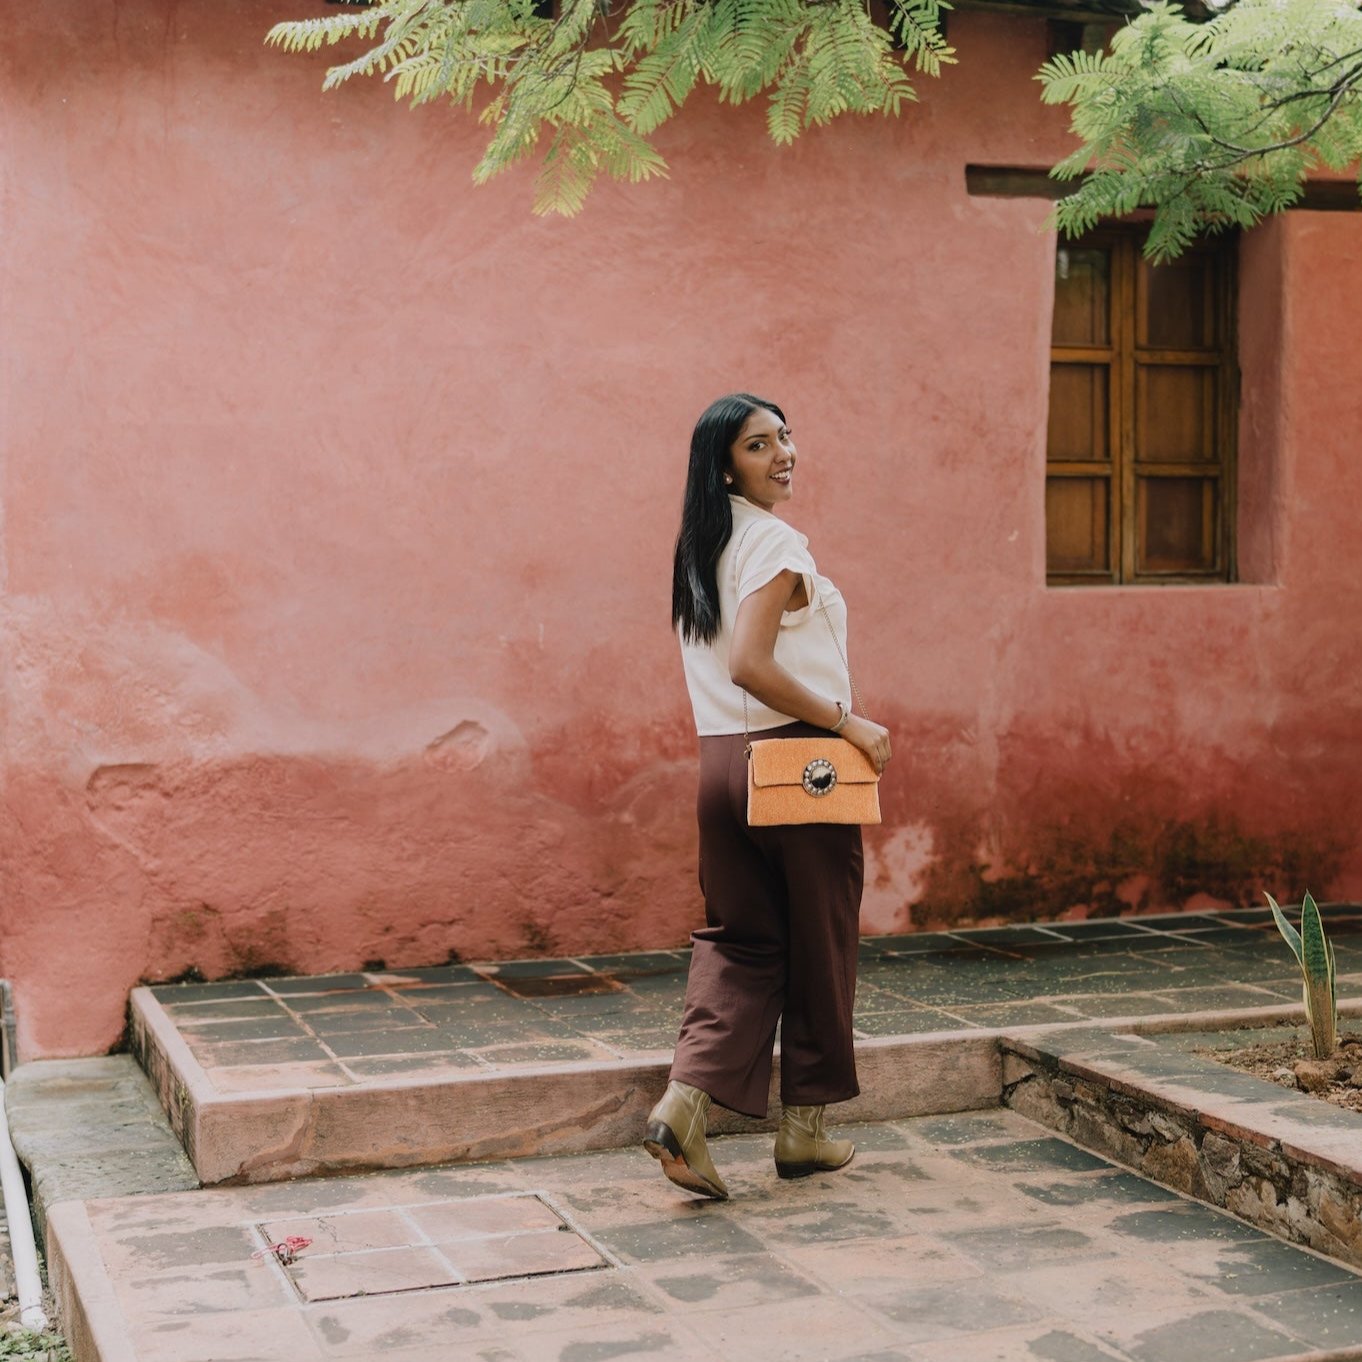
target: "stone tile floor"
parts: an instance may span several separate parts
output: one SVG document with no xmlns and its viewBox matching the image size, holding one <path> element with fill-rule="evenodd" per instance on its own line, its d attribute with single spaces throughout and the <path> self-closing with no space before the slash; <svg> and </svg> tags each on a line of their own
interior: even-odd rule
<svg viewBox="0 0 1362 1362">
<path fill-rule="evenodd" d="M 63 1250 L 81 1271 L 105 1278 L 77 1283 L 106 1334 L 140 1362 L 245 1362 L 249 1359 L 479 1359 L 483 1362 L 598 1362 L 621 1357 L 703 1362 L 1011 1362 L 1252 1362 L 1362 1345 L 1362 1276 L 1116 1167 L 1002 1109 L 854 1127 L 858 1156 L 844 1172 L 789 1183 L 775 1178 L 768 1136 L 739 1135 L 713 1141 L 734 1198 L 725 1204 L 694 1201 L 670 1186 L 639 1149 L 71 1204 L 53 1212 Z M 266 1247 L 290 1234 L 312 1240 L 287 1264 Z"/>
<path fill-rule="evenodd" d="M 222 1092 L 358 1085 L 385 1079 L 666 1056 L 674 1042 L 685 986 L 688 952 L 677 950 L 607 956 L 523 961 L 155 987 L 152 992 L 214 1085 Z M 854 1024 L 862 1037 L 1299 1003 L 1299 975 L 1266 910 L 1241 910 L 926 933 L 864 940 Z M 1325 914 L 1338 953 L 1341 995 L 1362 992 L 1362 908 L 1340 907 Z"/>
</svg>

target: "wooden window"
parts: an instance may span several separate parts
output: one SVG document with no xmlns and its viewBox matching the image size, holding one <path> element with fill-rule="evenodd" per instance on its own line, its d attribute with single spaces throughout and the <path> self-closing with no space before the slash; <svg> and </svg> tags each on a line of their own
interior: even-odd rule
<svg viewBox="0 0 1362 1362">
<path fill-rule="evenodd" d="M 1050 375 L 1046 492 L 1047 570 L 1051 584 L 1124 583 L 1229 580 L 1233 574 L 1233 440 L 1236 409 L 1233 312 L 1233 241 L 1213 238 L 1168 265 L 1153 266 L 1141 255 L 1142 228 L 1109 226 L 1060 244 L 1057 249 Z"/>
</svg>

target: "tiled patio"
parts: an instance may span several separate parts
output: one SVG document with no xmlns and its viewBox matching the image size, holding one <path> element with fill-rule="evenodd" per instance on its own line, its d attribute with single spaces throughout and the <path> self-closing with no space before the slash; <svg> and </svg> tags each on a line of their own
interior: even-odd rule
<svg viewBox="0 0 1362 1362">
<path fill-rule="evenodd" d="M 782 1183 L 771 1168 L 769 1135 L 718 1138 L 714 1153 L 735 1194 L 728 1204 L 695 1202 L 666 1183 L 638 1150 L 61 1205 L 53 1212 L 55 1278 L 70 1299 L 73 1273 L 84 1311 L 74 1321 L 78 1356 L 158 1362 L 244 1362 L 248 1359 L 480 1359 L 484 1362 L 599 1362 L 612 1357 L 737 1362 L 810 1359 L 856 1362 L 1252 1362 L 1362 1345 L 1362 1279 L 1349 1270 L 1129 1174 L 1003 1110 L 856 1127 L 857 1160 L 840 1174 Z M 310 1241 L 287 1263 L 266 1248 L 292 1234 Z"/>
<path fill-rule="evenodd" d="M 687 965 L 684 950 L 138 988 L 131 995 L 131 1042 L 202 1182 L 252 1181 L 617 1147 L 631 1142 L 663 1084 L 682 1007 Z M 855 1018 L 862 1090 L 844 1119 L 875 1121 L 997 1105 L 1001 1089 L 999 1037 L 1032 1027 L 1167 1026 L 1169 1016 L 1205 1026 L 1236 1016 L 1279 1021 L 1301 1005 L 1296 965 L 1265 911 L 1198 913 L 873 938 L 864 941 Z M 1362 1007 L 1362 909 L 1347 907 L 1327 913 L 1339 954 L 1342 1007 Z M 738 1134 L 752 1124 L 720 1112 L 718 1130 Z"/>
<path fill-rule="evenodd" d="M 1144 1018 L 1135 1031 L 1228 1024 L 1234 1014 L 1279 1020 L 1300 1002 L 1297 968 L 1265 911 L 998 928 L 866 940 L 856 1014 L 864 1094 L 845 1114 L 860 1119 L 857 1160 L 840 1174 L 784 1184 L 773 1175 L 770 1136 L 723 1113 L 714 1153 L 735 1194 L 729 1204 L 698 1203 L 669 1186 L 634 1141 L 665 1074 L 683 996 L 687 956 L 681 951 L 153 987 L 133 994 L 133 1041 L 204 1180 L 261 1184 L 55 1204 L 50 1214 L 52 1269 L 79 1362 L 235 1362 L 366 1357 L 593 1362 L 619 1357 L 847 1362 L 1320 1362 L 1362 1357 L 1362 1278 L 1351 1269 L 1110 1163 L 998 1103 L 1029 1038 L 1061 1058 L 1111 1043 L 1113 1019 Z M 1362 908 L 1327 911 L 1349 1013 L 1362 997 Z M 1195 1059 L 1209 1093 L 1247 1081 Z M 1194 1062 L 1172 1040 L 1160 1073 Z M 1122 1024 L 1125 1046 L 1166 1053 Z M 1310 1128 L 1334 1120 L 1303 1110 Z"/>
<path fill-rule="evenodd" d="M 686 951 L 658 952 L 157 987 L 150 990 L 215 1090 L 224 1093 L 350 1086 L 403 1077 L 504 1072 L 558 1065 L 666 1058 L 676 1037 L 688 959 Z M 1173 1013 L 1263 1007 L 1300 1001 L 1299 973 L 1265 909 L 997 928 L 867 939 L 863 944 L 855 1022 L 860 1037 L 878 1037 Z M 1325 913 L 1337 945 L 1342 993 L 1362 993 L 1362 909 L 1342 908 Z"/>
</svg>

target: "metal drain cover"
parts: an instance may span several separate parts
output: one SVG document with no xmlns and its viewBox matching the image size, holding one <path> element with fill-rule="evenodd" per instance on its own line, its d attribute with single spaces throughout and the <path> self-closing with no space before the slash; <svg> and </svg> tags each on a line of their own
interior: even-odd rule
<svg viewBox="0 0 1362 1362">
<path fill-rule="evenodd" d="M 537 1194 L 526 1193 L 422 1202 L 377 1209 L 369 1208 L 263 1223 L 257 1227 L 268 1246 L 308 1240 L 308 1245 L 273 1255 L 302 1299 L 310 1303 L 362 1296 L 385 1295 L 532 1276 L 594 1270 L 609 1266 L 605 1258 Z"/>
</svg>

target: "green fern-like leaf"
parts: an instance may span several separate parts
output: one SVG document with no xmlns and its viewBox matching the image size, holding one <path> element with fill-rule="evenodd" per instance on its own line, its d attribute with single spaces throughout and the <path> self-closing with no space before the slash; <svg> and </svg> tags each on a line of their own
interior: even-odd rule
<svg viewBox="0 0 1362 1362">
<path fill-rule="evenodd" d="M 703 57 L 702 42 L 709 17 L 701 10 L 696 10 L 654 50 L 643 57 L 624 78 L 624 93 L 619 102 L 619 113 L 639 134 L 646 135 L 654 131 L 676 111 L 690 94 L 700 73 Z"/>
<path fill-rule="evenodd" d="M 266 44 L 280 47 L 289 52 L 309 52 L 353 38 L 372 39 L 385 15 L 380 11 L 360 11 L 325 17 L 277 23 L 268 32 L 265 39 Z"/>
<path fill-rule="evenodd" d="M 768 105 L 767 122 L 769 135 L 779 145 L 788 145 L 794 142 L 806 125 L 806 108 L 808 97 L 808 81 L 807 70 L 802 63 L 794 63 L 771 93 Z"/>
<path fill-rule="evenodd" d="M 1041 67 L 1035 78 L 1043 84 L 1042 100 L 1048 104 L 1070 103 L 1090 96 L 1101 89 L 1108 79 L 1106 54 L 1077 51 L 1070 54 L 1058 54 Z"/>
</svg>

